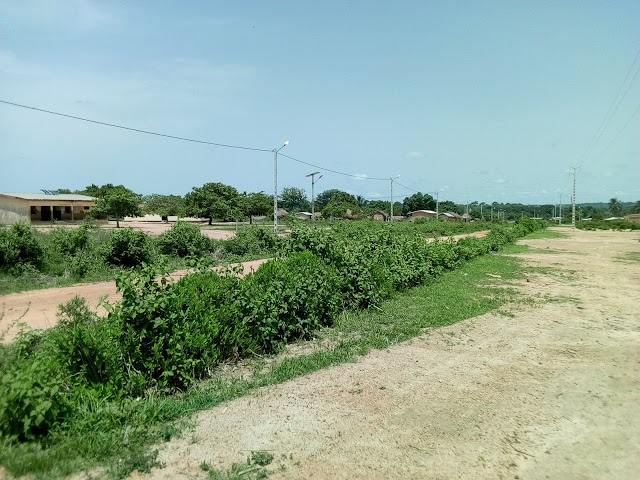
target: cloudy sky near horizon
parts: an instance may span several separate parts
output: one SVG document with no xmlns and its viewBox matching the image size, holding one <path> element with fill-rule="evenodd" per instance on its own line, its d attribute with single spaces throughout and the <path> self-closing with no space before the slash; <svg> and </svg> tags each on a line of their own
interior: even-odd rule
<svg viewBox="0 0 640 480">
<path fill-rule="evenodd" d="M 557 202 L 559 192 L 570 193 L 569 167 L 579 164 L 577 201 L 640 200 L 640 1 L 449 1 L 347 2 L 253 1 L 219 2 L 51 0 L 0 0 L 0 100 L 172 135 L 269 150 L 291 140 L 282 153 L 353 177 L 324 171 L 315 191 L 337 188 L 372 198 L 389 198 L 389 177 L 399 175 L 393 197 L 441 190 L 440 199 L 540 204 Z M 89 184 L 122 183 L 140 193 L 183 193 L 206 182 L 221 181 L 244 191 L 273 191 L 273 157 L 271 153 L 221 148 L 129 132 L 0 104 L 0 191 L 13 192 L 60 188 L 79 189 Z M 310 192 L 308 173 L 319 169 L 279 157 L 279 186 L 299 186 Z"/>
</svg>

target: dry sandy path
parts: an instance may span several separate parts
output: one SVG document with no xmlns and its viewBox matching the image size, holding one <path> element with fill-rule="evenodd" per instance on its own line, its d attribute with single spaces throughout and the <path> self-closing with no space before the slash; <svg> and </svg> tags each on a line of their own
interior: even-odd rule
<svg viewBox="0 0 640 480">
<path fill-rule="evenodd" d="M 638 233 L 568 231 L 570 238 L 525 241 L 529 245 L 554 251 L 523 255 L 529 265 L 555 269 L 549 273 L 528 272 L 528 281 L 517 284 L 524 293 L 545 302 L 514 308 L 512 316 L 489 314 L 459 323 L 386 350 L 373 352 L 353 364 L 340 365 L 276 386 L 268 387 L 194 416 L 195 430 L 158 448 L 165 467 L 135 478 L 174 479 L 205 478 L 198 466 L 204 461 L 221 468 L 243 461 L 251 450 L 270 450 L 276 457 L 273 467 L 284 466 L 271 477 L 277 479 L 340 478 L 381 479 L 394 478 L 449 479 L 640 479 L 640 308 L 636 300 L 640 285 L 640 264 L 616 259 L 623 252 L 640 252 Z"/>
<path fill-rule="evenodd" d="M 97 308 L 101 298 L 106 296 L 112 302 L 122 298 L 116 291 L 115 282 L 107 281 L 63 287 L 36 290 L 4 295 L 0 295 L 0 333 L 7 331 L 2 341 L 10 342 L 20 330 L 16 322 L 24 323 L 32 328 L 48 328 L 54 326 L 57 322 L 56 315 L 60 304 L 68 301 L 77 296 L 85 298 L 90 307 Z M 244 275 L 258 268 L 267 259 L 263 259 L 242 263 Z M 191 270 L 180 270 L 170 274 L 171 278 L 178 279 L 188 274 Z M 97 310 L 101 315 L 106 313 L 102 308 Z"/>
</svg>

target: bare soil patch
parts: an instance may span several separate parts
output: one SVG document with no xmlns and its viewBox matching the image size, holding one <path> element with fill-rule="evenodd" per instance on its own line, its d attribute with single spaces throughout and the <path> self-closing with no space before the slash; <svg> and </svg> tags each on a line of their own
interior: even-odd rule
<svg viewBox="0 0 640 480">
<path fill-rule="evenodd" d="M 334 367 L 280 385 L 268 387 L 194 416 L 195 428 L 181 438 L 160 446 L 160 459 L 166 466 L 149 474 L 134 474 L 134 478 L 187 479 L 206 477 L 199 467 L 203 461 L 217 468 L 227 468 L 234 462 L 242 462 L 252 450 L 269 450 L 275 457 L 273 479 L 339 478 L 528 479 L 636 479 L 640 470 L 640 387 L 640 308 L 633 292 L 640 291 L 640 270 L 637 263 L 618 261 L 621 253 L 640 251 L 639 233 L 567 231 L 568 238 L 530 240 L 523 242 L 535 248 L 551 248 L 555 253 L 534 253 L 522 255 L 530 269 L 527 280 L 516 287 L 537 301 L 537 305 L 515 306 L 509 314 L 489 314 L 452 325 L 386 350 L 373 352 L 356 363 Z"/>
</svg>

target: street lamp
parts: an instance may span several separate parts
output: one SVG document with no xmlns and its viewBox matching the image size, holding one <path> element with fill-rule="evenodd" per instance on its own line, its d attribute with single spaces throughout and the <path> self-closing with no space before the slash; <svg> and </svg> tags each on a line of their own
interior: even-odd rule
<svg viewBox="0 0 640 480">
<path fill-rule="evenodd" d="M 320 175 L 316 181 L 315 176 L 321 172 L 314 172 L 307 175 L 305 176 L 307 177 L 311 177 L 312 181 L 312 200 L 311 204 L 312 208 L 312 219 L 314 219 L 315 209 L 315 207 L 314 186 L 317 181 L 323 177 L 323 175 Z"/>
<path fill-rule="evenodd" d="M 391 185 L 390 198 L 390 221 L 393 222 L 393 181 L 401 176 L 399 175 L 390 178 Z"/>
<path fill-rule="evenodd" d="M 557 224 L 561 225 L 562 221 L 562 199 L 563 193 L 560 192 L 558 195 L 559 195 L 559 223 Z"/>
<path fill-rule="evenodd" d="M 290 141 L 286 140 L 280 148 L 273 148 L 274 158 L 274 232 L 277 233 L 278 231 L 278 206 L 277 202 L 278 196 L 278 188 L 277 165 L 277 155 L 280 150 L 288 145 Z"/>
</svg>

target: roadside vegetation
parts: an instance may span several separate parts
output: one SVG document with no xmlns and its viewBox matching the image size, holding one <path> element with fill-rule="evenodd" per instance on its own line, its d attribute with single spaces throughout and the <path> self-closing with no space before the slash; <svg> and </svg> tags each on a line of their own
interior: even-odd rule
<svg viewBox="0 0 640 480">
<path fill-rule="evenodd" d="M 576 222 L 576 228 L 587 230 L 636 230 L 640 229 L 640 223 L 621 219 L 617 220 L 589 220 Z"/>
<path fill-rule="evenodd" d="M 289 236 L 278 240 L 281 254 L 241 280 L 232 269 L 218 274 L 203 264 L 199 270 L 174 283 L 156 279 L 159 271 L 150 265 L 123 271 L 116 281 L 123 300 L 107 306 L 108 317 L 99 319 L 79 297 L 60 307 L 59 324 L 50 330 L 22 332 L 12 344 L 0 347 L 0 463 L 12 474 L 49 478 L 99 466 L 116 478 L 135 470 L 147 470 L 156 464 L 156 454 L 149 446 L 178 434 L 185 415 L 241 395 L 260 386 L 281 382 L 420 334 L 426 328 L 439 326 L 488 311 L 506 302 L 510 293 L 502 289 L 487 290 L 486 272 L 506 278 L 515 275 L 517 260 L 489 254 L 544 225 L 525 218 L 515 224 L 495 226 L 487 237 L 426 243 L 422 232 L 402 233 L 392 225 L 346 223 L 329 230 L 295 227 Z M 221 376 L 218 367 L 229 362 L 261 360 L 283 351 L 290 342 L 324 337 L 334 339 L 326 349 L 296 357 L 277 357 L 245 379 Z M 268 237 L 256 239 L 256 248 L 273 248 Z"/>
<path fill-rule="evenodd" d="M 18 224 L 8 227 L 0 227 L 0 295 L 34 289 L 73 285 L 82 282 L 91 282 L 112 280 L 131 269 L 145 265 L 151 266 L 159 271 L 168 272 L 203 264 L 211 265 L 227 262 L 236 262 L 274 256 L 280 241 L 270 230 L 254 228 L 243 230 L 231 240 L 216 240 L 205 237 L 197 226 L 184 222 L 178 222 L 160 236 L 154 237 L 132 228 L 105 230 L 87 222 L 76 228 L 57 227 L 45 233 L 24 224 Z"/>
</svg>

